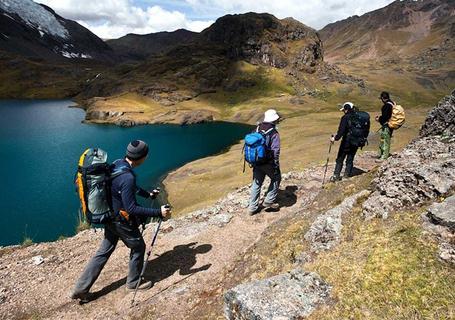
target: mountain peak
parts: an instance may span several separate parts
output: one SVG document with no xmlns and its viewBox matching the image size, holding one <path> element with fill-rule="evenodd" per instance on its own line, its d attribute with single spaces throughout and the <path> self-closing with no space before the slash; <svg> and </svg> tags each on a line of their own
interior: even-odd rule
<svg viewBox="0 0 455 320">
<path fill-rule="evenodd" d="M 0 0 L 0 29 L 2 30 L 0 40 L 0 50 L 24 57 L 44 59 L 48 61 L 59 61 L 76 58 L 91 59 L 96 59 L 104 61 L 111 61 L 116 59 L 112 54 L 112 50 L 104 42 L 91 32 L 74 21 L 68 20 L 58 15 L 50 8 L 44 5 L 38 4 L 30 0 Z"/>
<path fill-rule="evenodd" d="M 260 63 L 281 68 L 287 66 L 292 58 L 289 54 L 294 50 L 305 49 L 311 45 L 312 57 L 308 57 L 311 61 L 322 60 L 322 44 L 315 30 L 292 18 L 288 18 L 281 20 L 270 14 L 249 12 L 244 14 L 227 15 L 217 19 L 215 23 L 201 33 L 201 37 L 206 40 L 226 47 L 228 57 L 234 59 L 244 59 L 253 63 Z M 297 47 L 297 41 L 302 41 L 305 43 L 300 43 Z"/>
<path fill-rule="evenodd" d="M 361 16 L 354 16 L 328 25 L 319 31 L 330 60 L 340 58 L 357 59 L 373 59 L 395 54 L 404 55 L 413 55 L 422 48 L 439 45 L 448 38 L 454 37 L 451 30 L 455 30 L 455 0 L 430 0 L 422 1 L 406 0 L 400 1 L 398 0 L 383 8 L 365 14 Z"/>
<path fill-rule="evenodd" d="M 7 16 L 10 15 L 15 15 L 21 19 L 26 25 L 39 31 L 40 34 L 46 33 L 52 36 L 59 37 L 65 39 L 69 38 L 69 32 L 60 22 L 52 11 L 45 7 L 30 0 L 2 0 L 0 3 L 0 9 L 4 11 L 3 15 Z"/>
</svg>

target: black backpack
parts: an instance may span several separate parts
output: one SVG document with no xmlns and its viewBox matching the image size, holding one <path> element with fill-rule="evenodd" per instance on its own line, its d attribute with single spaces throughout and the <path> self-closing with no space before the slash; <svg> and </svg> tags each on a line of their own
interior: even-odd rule
<svg viewBox="0 0 455 320">
<path fill-rule="evenodd" d="M 347 141 L 350 145 L 361 148 L 368 144 L 368 138 L 370 126 L 370 116 L 367 112 L 359 111 L 354 111 L 349 119 L 348 123 L 349 127 L 347 137 Z"/>
<path fill-rule="evenodd" d="M 111 220 L 114 215 L 112 208 L 111 181 L 116 177 L 129 171 L 127 168 L 116 168 L 108 163 L 107 158 L 107 154 L 104 150 L 97 148 L 88 148 L 81 156 L 79 160 L 78 167 L 75 177 L 76 190 L 78 194 L 81 205 L 80 210 L 80 219 L 90 225 L 96 225 L 103 224 Z"/>
</svg>

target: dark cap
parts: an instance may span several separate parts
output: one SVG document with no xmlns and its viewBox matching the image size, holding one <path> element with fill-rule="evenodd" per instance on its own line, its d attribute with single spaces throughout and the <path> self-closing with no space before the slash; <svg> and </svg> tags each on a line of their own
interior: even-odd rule
<svg viewBox="0 0 455 320">
<path fill-rule="evenodd" d="M 144 141 L 140 140 L 133 140 L 135 141 L 131 141 L 127 147 L 126 155 L 129 159 L 134 160 L 138 160 L 144 158 L 148 153 L 148 146 Z"/>
<path fill-rule="evenodd" d="M 390 100 L 390 94 L 387 92 L 383 91 L 382 93 L 381 91 L 380 98 L 381 99 Z"/>
</svg>

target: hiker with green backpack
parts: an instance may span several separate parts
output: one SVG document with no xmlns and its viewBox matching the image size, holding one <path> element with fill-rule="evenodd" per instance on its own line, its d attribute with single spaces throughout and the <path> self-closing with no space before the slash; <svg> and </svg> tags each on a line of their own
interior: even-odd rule
<svg viewBox="0 0 455 320">
<path fill-rule="evenodd" d="M 379 131 L 380 133 L 380 139 L 379 152 L 377 162 L 381 162 L 387 159 L 390 154 L 391 140 L 394 130 L 398 129 L 404 124 L 405 120 L 405 116 L 404 109 L 399 105 L 392 101 L 388 92 L 383 91 L 380 95 L 379 99 L 382 101 L 383 105 L 381 109 L 381 116 L 376 116 L 376 120 L 380 123 L 381 127 Z"/>
<path fill-rule="evenodd" d="M 332 143 L 341 139 L 334 172 L 330 180 L 332 182 L 341 181 L 341 173 L 345 159 L 346 159 L 346 165 L 343 177 L 348 178 L 352 176 L 353 172 L 353 164 L 355 156 L 359 148 L 361 148 L 367 144 L 367 142 L 370 126 L 370 117 L 368 113 L 357 110 L 352 102 L 345 102 L 340 110 L 345 113 L 340 120 L 340 122 L 337 133 L 331 136 L 330 141 Z"/>
<path fill-rule="evenodd" d="M 280 155 L 280 136 L 277 130 L 277 125 L 281 118 L 273 108 L 265 112 L 264 117 L 264 121 L 257 126 L 255 132 L 246 135 L 245 139 L 244 154 L 244 161 L 249 163 L 253 170 L 253 179 L 251 187 L 251 192 L 248 211 L 249 215 L 253 215 L 257 213 L 261 210 L 260 199 L 261 188 L 266 176 L 270 177 L 270 184 L 268 188 L 266 196 L 262 204 L 263 207 L 276 210 L 280 207 L 276 200 L 281 180 L 281 175 L 279 159 Z"/>
<path fill-rule="evenodd" d="M 115 249 L 119 239 L 131 250 L 128 274 L 126 284 L 128 290 L 144 290 L 152 287 L 152 281 L 141 283 L 141 272 L 144 264 L 145 244 L 138 226 L 148 217 L 156 217 L 163 219 L 170 215 L 170 207 L 165 205 L 158 209 L 142 207 L 136 202 L 136 195 L 143 197 L 156 197 L 158 190 L 149 192 L 136 186 L 136 176 L 133 169 L 144 163 L 148 154 L 148 145 L 139 139 L 128 143 L 125 158 L 117 160 L 110 166 L 107 165 L 107 154 L 100 149 L 89 149 L 81 156 L 76 181 L 79 194 L 81 198 L 82 211 L 91 223 L 104 224 L 104 237 L 98 250 L 89 262 L 76 284 L 71 295 L 71 299 L 77 299 L 81 302 L 86 302 L 90 300 L 90 295 L 89 291 L 101 272 L 104 266 Z"/>
</svg>

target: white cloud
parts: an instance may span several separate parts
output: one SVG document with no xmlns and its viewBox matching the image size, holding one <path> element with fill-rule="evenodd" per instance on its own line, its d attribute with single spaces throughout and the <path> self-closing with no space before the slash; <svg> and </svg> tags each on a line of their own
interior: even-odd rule
<svg viewBox="0 0 455 320">
<path fill-rule="evenodd" d="M 390 0 L 306 0 L 264 0 L 260 1 L 250 0 L 185 0 L 194 10 L 202 15 L 205 15 L 211 12 L 238 13 L 243 13 L 251 11 L 256 12 L 267 12 L 273 14 L 279 18 L 292 17 L 316 29 L 320 29 L 329 23 L 344 19 L 353 15 L 359 15 L 385 6 L 394 1 Z"/>
<path fill-rule="evenodd" d="M 182 28 L 194 31 L 201 31 L 210 25 L 214 19 L 229 13 L 266 12 L 273 14 L 279 18 L 293 17 L 318 30 L 329 23 L 346 18 L 353 15 L 359 15 L 382 7 L 392 2 L 391 0 L 266 0 L 259 1 L 255 0 L 174 0 L 170 1 L 154 0 L 141 0 L 142 8 L 137 4 L 140 0 L 35 0 L 51 7 L 59 14 L 66 18 L 78 21 L 102 38 L 117 38 L 129 33 L 143 34 L 161 31 L 171 31 Z M 204 17 L 192 19 L 187 16 Z M 179 8 L 179 10 L 167 9 L 169 8 Z"/>
<path fill-rule="evenodd" d="M 108 1 L 80 0 L 36 0 L 54 9 L 60 15 L 68 19 L 75 20 L 102 38 L 108 39 L 121 37 L 128 33 L 144 34 L 161 31 L 172 31 L 181 28 L 199 32 L 214 22 L 210 20 L 208 21 L 189 20 L 184 13 L 177 11 L 169 11 L 159 6 L 151 6 L 144 9 L 134 5 L 131 0 L 112 0 Z"/>
</svg>

